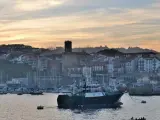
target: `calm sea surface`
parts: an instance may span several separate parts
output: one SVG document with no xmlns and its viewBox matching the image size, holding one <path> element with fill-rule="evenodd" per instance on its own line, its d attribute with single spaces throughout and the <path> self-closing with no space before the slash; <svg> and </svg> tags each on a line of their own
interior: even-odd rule
<svg viewBox="0 0 160 120">
<path fill-rule="evenodd" d="M 1 95 L 0 98 L 0 120 L 127 120 L 133 116 L 135 117 L 139 117 L 143 116 L 147 118 L 147 120 L 160 120 L 160 97 L 156 96 L 150 97 L 129 97 L 126 93 L 121 99 L 121 101 L 125 104 L 123 104 L 122 108 L 116 109 L 109 109 L 89 110 L 82 111 L 72 110 L 61 110 L 56 107 L 57 105 L 56 101 L 57 95 L 58 94 L 47 94 L 40 96 L 23 95 L 21 96 L 8 94 L 6 95 Z M 41 105 L 45 106 L 44 110 L 38 110 L 35 108 L 39 105 Z M 141 104 L 141 100 L 145 100 L 148 102 L 145 104 Z"/>
</svg>

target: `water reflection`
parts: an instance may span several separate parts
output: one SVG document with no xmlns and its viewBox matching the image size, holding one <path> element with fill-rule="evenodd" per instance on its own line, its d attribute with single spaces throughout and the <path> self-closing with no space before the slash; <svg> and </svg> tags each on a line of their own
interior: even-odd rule
<svg viewBox="0 0 160 120">
<path fill-rule="evenodd" d="M 98 109 L 78 109 L 70 110 L 72 109 L 63 110 L 65 109 L 61 110 L 63 109 L 59 110 L 61 111 L 61 113 L 70 115 L 70 119 L 71 118 L 74 120 L 105 120 L 103 119 L 107 117 L 106 116 L 108 113 L 108 118 L 110 115 L 111 118 L 109 118 L 110 119 L 112 118 L 113 120 L 118 114 L 118 110 L 119 111 L 123 108 L 113 108 L 115 109 L 111 108 L 110 109 L 104 108 L 100 108 Z M 114 116 L 111 116 L 112 115 Z"/>
<path fill-rule="evenodd" d="M 108 111 L 117 111 L 123 108 L 121 107 L 117 107 L 119 108 L 105 108 L 91 109 L 78 109 L 70 110 L 73 112 L 79 114 L 79 113 L 90 114 L 91 115 L 98 112 L 107 110 Z"/>
<path fill-rule="evenodd" d="M 113 110 L 113 112 L 116 111 L 123 109 L 121 108 L 123 107 L 111 108 L 95 108 L 91 109 L 90 107 L 90 109 L 84 108 L 86 109 L 80 108 L 82 109 L 62 109 L 61 107 L 61 109 L 57 107 L 58 111 L 62 111 L 60 112 L 64 111 L 68 111 L 72 112 L 76 114 L 83 114 L 92 115 L 98 112 L 107 110 L 108 111 L 112 112 Z M 48 108 L 56 108 L 54 107 L 45 107 Z"/>
</svg>

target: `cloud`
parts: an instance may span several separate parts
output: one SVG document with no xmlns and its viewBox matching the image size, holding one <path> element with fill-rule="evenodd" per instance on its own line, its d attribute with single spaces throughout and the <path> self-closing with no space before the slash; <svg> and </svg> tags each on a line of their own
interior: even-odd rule
<svg viewBox="0 0 160 120">
<path fill-rule="evenodd" d="M 1 35 L 0 43 L 21 43 L 30 44 L 36 46 L 49 46 L 52 44 L 63 45 L 63 41 L 66 39 L 71 39 L 76 46 L 86 46 L 90 45 L 92 46 L 101 45 L 105 44 L 113 47 L 120 46 L 140 46 L 144 47 L 155 48 L 145 42 L 151 41 L 156 43 L 160 40 L 159 31 L 160 23 L 159 8 L 158 6 L 160 2 L 156 0 L 104 0 L 52 0 L 19 0 L 15 1 L 11 0 L 0 0 L 0 37 Z M 158 46 L 154 49 L 160 50 Z"/>
<path fill-rule="evenodd" d="M 64 3 L 66 0 L 18 0 L 15 2 L 16 6 L 15 4 L 15 9 L 18 9 L 24 11 L 33 11 L 45 9 L 52 7 L 58 6 Z"/>
</svg>

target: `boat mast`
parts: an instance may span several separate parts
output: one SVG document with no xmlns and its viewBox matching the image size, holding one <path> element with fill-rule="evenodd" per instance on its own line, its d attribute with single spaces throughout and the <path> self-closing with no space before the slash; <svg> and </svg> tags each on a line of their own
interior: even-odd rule
<svg viewBox="0 0 160 120">
<path fill-rule="evenodd" d="M 86 93 L 86 86 L 87 88 L 85 77 L 83 81 L 84 83 L 84 87 Z"/>
<path fill-rule="evenodd" d="M 1 85 L 2 83 L 2 70 L 1 72 Z"/>
</svg>

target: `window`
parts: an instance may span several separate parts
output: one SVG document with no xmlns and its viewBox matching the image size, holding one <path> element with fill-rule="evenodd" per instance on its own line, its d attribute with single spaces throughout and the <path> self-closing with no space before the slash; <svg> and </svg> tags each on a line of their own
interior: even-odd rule
<svg viewBox="0 0 160 120">
<path fill-rule="evenodd" d="M 102 71 L 104 68 L 104 66 L 102 66 Z"/>
<path fill-rule="evenodd" d="M 80 68 L 78 68 L 78 71 L 80 71 Z"/>
</svg>

